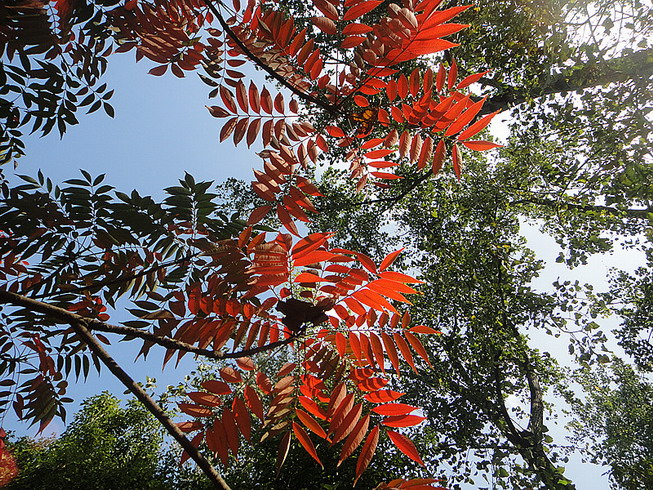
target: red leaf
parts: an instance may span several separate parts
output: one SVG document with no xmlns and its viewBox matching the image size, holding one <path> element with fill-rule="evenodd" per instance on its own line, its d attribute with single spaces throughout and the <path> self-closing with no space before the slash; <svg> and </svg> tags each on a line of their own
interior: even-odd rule
<svg viewBox="0 0 653 490">
<path fill-rule="evenodd" d="M 371 258 L 364 254 L 357 251 L 356 256 L 361 265 L 370 272 L 376 274 L 377 270 L 375 265 Z"/>
<path fill-rule="evenodd" d="M 389 437 L 398 449 L 411 459 L 416 462 L 423 466 L 424 464 L 412 441 L 405 436 L 399 433 L 394 431 L 388 430 L 387 433 Z"/>
<path fill-rule="evenodd" d="M 493 142 L 485 141 L 478 141 L 463 141 L 462 144 L 466 147 L 472 150 L 477 151 L 483 151 L 488 150 L 499 147 L 504 146 Z"/>
<path fill-rule="evenodd" d="M 378 6 L 382 2 L 378 0 L 370 0 L 368 1 L 363 1 L 358 4 L 353 6 L 346 11 L 343 17 L 343 21 L 348 21 L 356 19 L 369 12 Z"/>
<path fill-rule="evenodd" d="M 155 76 L 162 76 L 167 71 L 168 65 L 161 65 L 151 69 L 148 73 Z"/>
<path fill-rule="evenodd" d="M 349 435 L 358 421 L 362 413 L 362 403 L 358 403 L 350 410 L 338 425 L 338 426 L 335 430 L 332 443 L 333 444 L 337 443 Z"/>
<path fill-rule="evenodd" d="M 399 416 L 394 416 L 388 417 L 382 421 L 383 424 L 389 427 L 408 427 L 417 425 L 426 419 L 426 417 L 419 416 L 415 415 L 403 415 Z"/>
<path fill-rule="evenodd" d="M 347 36 L 354 35 L 358 35 L 365 34 L 372 31 L 373 28 L 365 24 L 359 23 L 351 23 L 346 25 L 343 29 L 343 35 Z"/>
<path fill-rule="evenodd" d="M 228 111 L 221 107 L 217 106 L 205 106 L 213 117 L 220 118 L 229 116 L 230 114 Z"/>
<path fill-rule="evenodd" d="M 317 421 L 310 415 L 302 409 L 296 408 L 295 412 L 299 420 L 310 430 L 323 439 L 327 439 L 327 434 Z"/>
<path fill-rule="evenodd" d="M 259 222 L 271 211 L 273 207 L 269 205 L 264 205 L 257 208 L 253 210 L 248 219 L 247 224 L 250 226 L 255 224 Z"/>
<path fill-rule="evenodd" d="M 320 460 L 317 454 L 314 446 L 311 440 L 307 434 L 301 426 L 295 422 L 292 422 L 293 431 L 301 444 L 304 448 L 320 465 L 323 469 L 323 465 Z"/>
<path fill-rule="evenodd" d="M 262 421 L 264 417 L 264 412 L 262 404 L 258 395 L 254 389 L 250 386 L 246 386 L 244 392 L 245 401 L 252 412 L 257 418 Z"/>
<path fill-rule="evenodd" d="M 375 452 L 379 437 L 379 427 L 375 426 L 370 432 L 362 449 L 357 462 L 356 473 L 356 477 L 354 484 L 354 486 L 371 461 Z"/>
<path fill-rule="evenodd" d="M 240 442 L 238 429 L 236 425 L 236 420 L 233 414 L 230 409 L 224 409 L 222 416 L 222 423 L 229 447 L 235 457 L 237 457 L 237 454 Z"/>
<path fill-rule="evenodd" d="M 456 144 L 454 144 L 452 150 L 452 160 L 454 172 L 459 181 L 461 177 L 461 165 L 462 161 L 460 153 Z"/>
<path fill-rule="evenodd" d="M 330 136 L 339 138 L 344 137 L 345 137 L 345 133 L 344 132 L 341 128 L 334 126 L 327 126 L 326 128 L 327 132 Z"/>
<path fill-rule="evenodd" d="M 359 106 L 360 107 L 367 107 L 369 106 L 369 102 L 367 98 L 363 96 L 359 95 L 355 95 L 353 99 L 355 104 Z"/>
<path fill-rule="evenodd" d="M 220 374 L 224 381 L 228 383 L 237 383 L 242 382 L 242 378 L 240 374 L 234 369 L 230 367 L 225 367 L 220 370 Z"/>
<path fill-rule="evenodd" d="M 333 35 L 337 34 L 337 29 L 335 24 L 332 20 L 327 17 L 312 17 L 313 24 L 317 27 L 322 31 L 327 34 Z"/>
<path fill-rule="evenodd" d="M 458 141 L 462 141 L 471 137 L 472 137 L 484 129 L 499 112 L 500 111 L 495 112 L 487 115 L 482 118 L 478 121 L 473 124 L 460 134 L 457 136 Z"/>
<path fill-rule="evenodd" d="M 417 410 L 417 408 L 406 404 L 398 403 L 387 403 L 389 404 L 379 405 L 371 410 L 380 415 L 390 416 L 394 416 L 405 415 Z"/>
<path fill-rule="evenodd" d="M 391 402 L 396 400 L 405 394 L 405 393 L 398 392 L 390 390 L 380 390 L 378 391 L 368 393 L 363 397 L 368 401 L 374 403 L 382 403 Z"/>
<path fill-rule="evenodd" d="M 384 258 L 379 267 L 379 271 L 383 271 L 393 263 L 401 252 L 405 249 L 403 248 L 389 254 Z"/>
<path fill-rule="evenodd" d="M 342 448 L 340 457 L 337 466 L 338 466 L 355 451 L 362 441 L 368 429 L 370 416 L 366 415 L 359 420 L 347 438 Z"/>
<path fill-rule="evenodd" d="M 207 417 L 213 415 L 213 412 L 208 408 L 201 406 L 193 404 L 183 403 L 179 403 L 178 406 L 180 410 L 188 415 L 195 417 Z"/>
<path fill-rule="evenodd" d="M 202 387 L 211 392 L 218 395 L 230 394 L 232 390 L 227 384 L 221 381 L 217 380 L 207 380 L 202 383 Z"/>
<path fill-rule="evenodd" d="M 377 391 L 387 385 L 388 380 L 381 378 L 370 378 L 370 379 L 362 381 L 357 385 L 360 390 L 370 392 Z"/>
<path fill-rule="evenodd" d="M 221 405 L 222 403 L 221 399 L 215 395 L 209 393 L 203 392 L 191 392 L 186 394 L 191 400 L 198 404 L 203 405 L 209 407 L 215 407 Z"/>
<path fill-rule="evenodd" d="M 232 405 L 233 407 L 233 413 L 234 413 L 236 422 L 240 431 L 244 435 L 245 439 L 249 441 L 251 437 L 251 421 L 250 416 L 245 403 L 240 397 L 235 397 Z"/>
</svg>

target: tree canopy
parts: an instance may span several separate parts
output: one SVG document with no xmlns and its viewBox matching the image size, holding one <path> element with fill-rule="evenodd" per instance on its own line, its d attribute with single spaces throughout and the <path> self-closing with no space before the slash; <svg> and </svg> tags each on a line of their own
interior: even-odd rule
<svg viewBox="0 0 653 490">
<path fill-rule="evenodd" d="M 229 486 L 208 460 L 221 465 L 227 478 L 239 454 L 245 476 L 258 464 L 245 440 L 275 446 L 277 467 L 298 455 L 289 448 L 297 440 L 307 461 L 339 468 L 358 481 L 380 446 L 425 468 L 416 475 L 397 462 L 392 489 L 414 484 L 438 486 L 444 463 L 450 465 L 447 486 L 484 479 L 497 487 L 574 488 L 563 472 L 564 451 L 549 435 L 552 390 L 569 382 L 553 355 L 528 338 L 536 330 L 567 338 L 569 353 L 586 371 L 608 361 L 613 335 L 639 366 L 650 371 L 650 268 L 616 272 L 608 292 L 562 277 L 543 292 L 531 283 L 545 267 L 523 237 L 522 223 L 535 223 L 561 245 L 558 261 L 572 269 L 622 246 L 644 250 L 649 263 L 652 213 L 650 135 L 651 79 L 650 4 L 640 1 L 552 1 L 547 9 L 531 0 L 469 4 L 436 0 L 400 2 L 315 0 L 310 2 L 180 0 L 16 2 L 0 7 L 2 159 L 8 162 L 21 155 L 23 132 L 65 131 L 81 107 L 113 114 L 111 91 L 100 79 L 112 52 L 133 51 L 157 64 L 149 73 L 178 75 L 198 70 L 217 103 L 207 108 L 220 122 L 219 139 L 264 148 L 250 189 L 197 181 L 188 174 L 160 200 L 103 184 L 103 176 L 88 173 L 58 185 L 41 172 L 17 185 L 2 180 L 0 371 L 4 378 L 1 405 L 43 425 L 65 412 L 67 378 L 105 367 L 131 389 L 182 446 L 217 486 Z M 175 424 L 107 353 L 108 334 L 142 343 L 141 354 L 165 348 L 167 361 L 189 354 L 217 361 L 216 372 L 177 394 L 187 421 Z M 501 110 L 510 110 L 510 136 L 501 150 L 486 128 Z M 112 325 L 107 307 L 121 306 L 124 297 L 133 319 Z M 263 71 L 276 88 L 247 81 L 246 62 Z M 618 460 L 625 450 L 614 448 L 613 482 L 627 486 Z M 601 326 L 612 314 L 624 320 L 613 334 Z M 572 404 L 584 418 L 592 411 L 580 402 Z M 610 429 L 596 422 L 595 436 Z"/>
</svg>

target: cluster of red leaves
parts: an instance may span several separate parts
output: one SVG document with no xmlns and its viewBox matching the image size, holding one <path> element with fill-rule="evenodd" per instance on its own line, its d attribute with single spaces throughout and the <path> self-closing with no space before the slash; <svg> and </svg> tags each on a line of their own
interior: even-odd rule
<svg viewBox="0 0 653 490">
<path fill-rule="evenodd" d="M 280 234 L 268 241 L 263 233 L 253 236 L 250 227 L 238 239 L 221 241 L 210 253 L 216 272 L 206 278 L 207 289 L 196 288 L 187 292 L 185 306 L 177 297 L 169 309 L 176 317 L 190 313 L 191 317 L 183 321 L 179 318 L 175 339 L 238 353 L 256 352 L 279 343 L 292 343 L 299 361 L 287 364 L 271 379 L 250 357 L 243 357 L 220 371 L 221 380 L 206 381 L 202 386 L 206 391 L 188 393 L 191 403 L 180 403 L 181 411 L 197 419 L 179 425 L 184 431 L 196 433 L 191 442 L 197 446 L 203 441 L 228 465 L 230 453 L 237 457 L 241 437 L 250 441 L 254 416 L 264 438 L 280 436 L 278 464 L 282 464 L 293 435 L 316 461 L 321 462 L 310 433 L 332 446 L 340 444 L 340 464 L 363 444 L 357 463 L 357 477 L 363 472 L 373 456 L 381 430 L 408 457 L 422 465 L 417 449 L 407 437 L 391 429 L 414 426 L 424 420 L 417 408 L 397 401 L 403 394 L 387 388 L 392 370 L 401 375 L 401 358 L 416 371 L 418 358 L 430 365 L 427 353 L 418 335 L 439 333 L 426 326 L 411 326 L 410 314 L 399 311 L 390 301 L 411 304 L 405 295 L 418 293 L 407 284 L 420 282 L 409 276 L 389 269 L 400 251 L 389 254 L 378 266 L 364 254 L 349 250 L 328 248 L 329 234 L 315 233 L 294 243 L 290 235 Z M 283 316 L 272 313 L 275 307 Z"/>
</svg>

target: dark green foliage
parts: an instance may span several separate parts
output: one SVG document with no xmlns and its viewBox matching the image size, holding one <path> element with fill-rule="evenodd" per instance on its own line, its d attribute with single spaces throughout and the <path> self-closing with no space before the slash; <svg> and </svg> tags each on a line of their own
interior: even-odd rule
<svg viewBox="0 0 653 490">
<path fill-rule="evenodd" d="M 647 378 L 621 360 L 615 358 L 610 366 L 592 370 L 581 370 L 574 379 L 582 385 L 586 393 L 584 400 L 568 395 L 576 415 L 571 427 L 574 435 L 573 442 L 583 449 L 592 462 L 608 465 L 610 469 L 610 478 L 614 488 L 623 488 L 629 490 L 643 490 L 653 487 L 653 386 Z"/>
<path fill-rule="evenodd" d="M 85 400 L 83 407 L 60 438 L 44 439 L 21 438 L 9 445 L 20 467 L 19 476 L 6 488 L 11 489 L 51 489 L 55 488 L 78 489 L 158 489 L 171 488 L 166 482 L 167 476 L 161 470 L 159 463 L 161 445 L 163 441 L 162 430 L 154 417 L 137 402 L 132 401 L 123 406 L 117 398 L 105 392 Z"/>
</svg>

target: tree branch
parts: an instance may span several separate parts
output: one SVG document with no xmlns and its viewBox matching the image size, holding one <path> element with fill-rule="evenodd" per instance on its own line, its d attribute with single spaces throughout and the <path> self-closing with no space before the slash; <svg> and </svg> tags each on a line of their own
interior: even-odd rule
<svg viewBox="0 0 653 490">
<path fill-rule="evenodd" d="M 231 490 L 226 482 L 210 463 L 186 437 L 185 435 L 165 413 L 161 407 L 125 372 L 103 347 L 82 322 L 71 319 L 70 323 L 75 332 L 89 348 L 103 363 L 115 377 L 119 379 L 128 390 L 155 416 L 168 432 L 182 447 L 196 463 L 209 479 L 213 482 L 215 486 L 224 490 Z"/>
<path fill-rule="evenodd" d="M 295 336 L 258 347 L 230 353 L 222 353 L 200 348 L 172 338 L 159 336 L 152 333 L 129 327 L 109 324 L 100 320 L 84 317 L 59 307 L 45 303 L 14 293 L 0 290 L 0 303 L 9 304 L 26 308 L 56 319 L 63 323 L 77 322 L 89 330 L 92 330 L 139 338 L 167 348 L 191 353 L 208 358 L 217 360 L 224 359 L 235 359 L 274 349 L 281 346 L 289 344 L 296 340 Z"/>
<path fill-rule="evenodd" d="M 236 35 L 224 19 L 220 11 L 215 6 L 212 0 L 204 0 L 205 4 L 218 20 L 221 26 L 228 35 L 249 59 L 271 76 L 277 82 L 288 89 L 303 100 L 321 107 L 332 115 L 337 108 L 328 103 L 301 90 L 278 73 L 252 52 Z"/>
<path fill-rule="evenodd" d="M 528 100 L 554 94 L 581 90 L 598 86 L 635 79 L 646 79 L 653 75 L 653 49 L 637 51 L 631 54 L 597 63 L 589 62 L 580 67 L 573 67 L 554 77 L 550 83 L 535 88 L 513 87 L 503 87 L 504 91 L 486 101 L 480 115 L 508 109 L 523 103 Z M 497 87 L 496 83 L 481 79 L 480 83 Z"/>
</svg>

